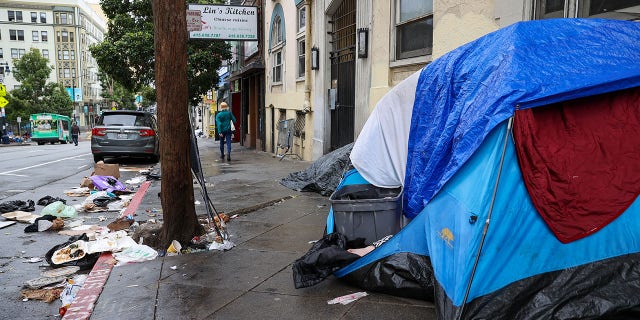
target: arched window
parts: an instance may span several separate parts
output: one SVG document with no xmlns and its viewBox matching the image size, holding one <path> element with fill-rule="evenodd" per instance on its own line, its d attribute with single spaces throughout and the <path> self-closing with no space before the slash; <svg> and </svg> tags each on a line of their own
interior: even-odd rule
<svg viewBox="0 0 640 320">
<path fill-rule="evenodd" d="M 285 23 L 283 10 L 281 5 L 278 2 L 274 7 L 272 14 L 271 21 L 269 39 L 270 62 L 271 66 L 271 84 L 277 84 L 281 83 L 284 76 L 284 49 L 286 41 L 285 34 Z"/>
</svg>

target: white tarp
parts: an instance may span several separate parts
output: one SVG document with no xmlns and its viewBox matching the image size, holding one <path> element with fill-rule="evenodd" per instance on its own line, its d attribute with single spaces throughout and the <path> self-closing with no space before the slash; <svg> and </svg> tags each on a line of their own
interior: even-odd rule
<svg viewBox="0 0 640 320">
<path fill-rule="evenodd" d="M 404 80 L 382 97 L 369 117 L 355 143 L 350 156 L 353 165 L 365 179 L 375 186 L 389 188 L 403 186 L 404 182 L 408 151 L 408 143 L 411 120 L 415 97 L 416 87 L 419 78 L 420 70 Z"/>
</svg>

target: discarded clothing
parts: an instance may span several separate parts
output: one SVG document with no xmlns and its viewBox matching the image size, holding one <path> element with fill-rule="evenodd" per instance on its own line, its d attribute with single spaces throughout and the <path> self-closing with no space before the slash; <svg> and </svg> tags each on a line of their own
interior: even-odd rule
<svg viewBox="0 0 640 320">
<path fill-rule="evenodd" d="M 37 201 L 37 204 L 42 206 L 46 206 L 54 202 L 59 201 L 65 204 L 66 204 L 66 201 L 67 200 L 56 197 L 49 196 L 45 196 Z"/>
<path fill-rule="evenodd" d="M 15 201 L 11 201 L 0 203 L 0 213 L 5 213 L 15 211 L 29 211 L 27 212 L 35 211 L 35 204 L 33 200 L 22 201 L 20 200 L 13 200 Z"/>
<path fill-rule="evenodd" d="M 347 250 L 351 243 L 347 244 L 347 238 L 343 235 L 339 233 L 332 233 L 325 236 L 314 244 L 304 256 L 296 260 L 292 265 L 293 273 L 293 277 L 295 288 L 303 288 L 312 286 L 321 282 L 334 272 L 360 258 L 360 256 L 348 252 Z M 363 238 L 358 241 L 363 243 Z"/>
</svg>

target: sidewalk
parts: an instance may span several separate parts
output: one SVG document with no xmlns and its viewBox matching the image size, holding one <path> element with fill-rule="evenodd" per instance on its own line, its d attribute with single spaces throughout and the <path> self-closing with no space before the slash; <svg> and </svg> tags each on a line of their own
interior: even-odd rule
<svg viewBox="0 0 640 320">
<path fill-rule="evenodd" d="M 110 319 L 436 319 L 433 304 L 422 301 L 369 292 L 369 296 L 347 305 L 327 305 L 328 300 L 361 290 L 332 277 L 311 288 L 295 289 L 292 278 L 291 263 L 306 253 L 310 246 L 309 242 L 321 239 L 330 200 L 316 193 L 300 193 L 281 186 L 278 181 L 289 173 L 307 168 L 311 163 L 285 158 L 282 162 L 268 154 L 246 149 L 234 143 L 231 162 L 219 161 L 218 145 L 209 139 L 199 139 L 200 155 L 209 194 L 217 210 L 232 215 L 237 213 L 239 217 L 226 224 L 235 248 L 225 252 L 211 251 L 159 258 L 148 262 L 115 267 L 111 271 L 90 315 L 91 320 Z M 159 194 L 161 181 L 153 181 L 136 211 L 139 219 L 145 218 L 144 210 L 161 209 Z M 197 184 L 194 198 L 201 203 L 195 207 L 198 214 L 206 214 Z M 66 316 L 62 319 L 88 318 Z"/>
</svg>

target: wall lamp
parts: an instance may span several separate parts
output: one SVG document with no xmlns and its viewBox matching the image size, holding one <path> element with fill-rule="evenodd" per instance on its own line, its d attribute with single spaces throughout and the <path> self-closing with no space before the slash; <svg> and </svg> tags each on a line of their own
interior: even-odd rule
<svg viewBox="0 0 640 320">
<path fill-rule="evenodd" d="M 317 47 L 313 47 L 311 50 L 311 69 L 314 70 L 318 70 L 319 68 L 319 50 Z"/>
<path fill-rule="evenodd" d="M 358 29 L 358 35 L 357 39 L 358 45 L 358 57 L 361 58 L 367 58 L 368 54 L 368 33 L 369 29 L 367 28 L 362 28 Z"/>
</svg>

